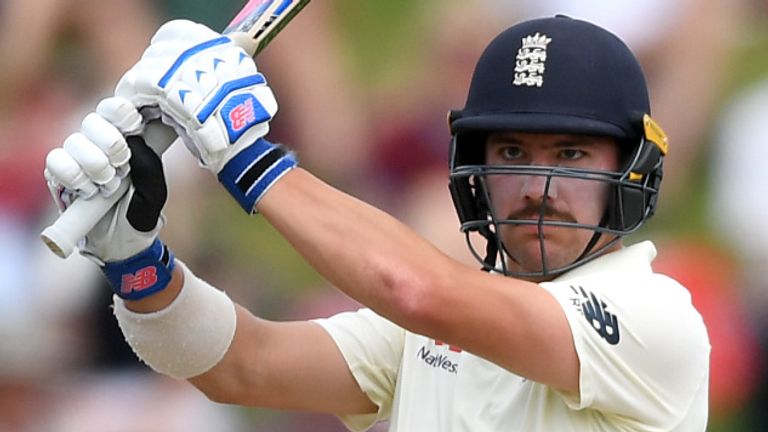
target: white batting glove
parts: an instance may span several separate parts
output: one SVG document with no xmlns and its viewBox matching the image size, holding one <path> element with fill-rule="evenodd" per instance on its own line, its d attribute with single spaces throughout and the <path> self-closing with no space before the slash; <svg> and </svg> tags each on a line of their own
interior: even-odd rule
<svg viewBox="0 0 768 432">
<path fill-rule="evenodd" d="M 114 290 L 120 297 L 135 300 L 162 290 L 168 285 L 174 265 L 173 255 L 157 237 L 164 223 L 161 212 L 168 196 L 160 158 L 137 136 L 143 129 L 142 117 L 128 100 L 114 97 L 103 100 L 94 113 L 87 115 L 83 121 L 80 132 L 70 135 L 61 147 L 51 150 L 46 159 L 45 176 L 54 199 L 61 212 L 76 199 L 88 199 L 98 194 L 109 196 L 116 192 L 129 173 L 133 183 L 124 196 L 99 221 L 79 245 L 80 253 L 99 264 Z"/>
<path fill-rule="evenodd" d="M 87 199 L 98 193 L 108 197 L 112 195 L 118 188 L 122 179 L 127 175 L 130 169 L 129 162 L 130 152 L 123 134 L 137 134 L 142 129 L 142 118 L 127 100 L 113 98 L 102 101 L 96 112 L 88 114 L 81 123 L 81 131 L 73 134 L 66 138 L 62 147 L 54 149 L 47 155 L 45 176 L 59 210 L 63 211 L 77 196 Z M 119 124 L 120 128 L 113 125 L 110 121 Z"/>
<path fill-rule="evenodd" d="M 165 24 L 158 30 L 139 62 L 123 76 L 116 89 L 116 94 L 129 100 L 144 113 L 155 112 L 165 123 L 173 126 L 188 148 L 219 180 L 248 213 L 253 212 L 255 204 L 271 186 L 288 171 L 296 166 L 295 157 L 281 146 L 268 142 L 263 138 L 269 131 L 269 122 L 277 111 L 277 102 L 263 75 L 258 72 L 252 58 L 229 38 L 199 24 L 184 20 L 176 20 Z"/>
</svg>

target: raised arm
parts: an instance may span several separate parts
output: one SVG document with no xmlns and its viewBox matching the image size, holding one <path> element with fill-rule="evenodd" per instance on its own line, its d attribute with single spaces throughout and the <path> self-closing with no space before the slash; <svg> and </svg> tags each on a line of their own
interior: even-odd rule
<svg viewBox="0 0 768 432">
<path fill-rule="evenodd" d="M 320 273 L 343 292 L 408 330 L 456 345 L 525 377 L 568 391 L 578 391 L 579 363 L 564 312 L 554 297 L 534 283 L 479 271 L 447 256 L 406 226 L 384 212 L 331 187 L 300 168 L 290 172 L 259 201 L 258 209 Z"/>
</svg>

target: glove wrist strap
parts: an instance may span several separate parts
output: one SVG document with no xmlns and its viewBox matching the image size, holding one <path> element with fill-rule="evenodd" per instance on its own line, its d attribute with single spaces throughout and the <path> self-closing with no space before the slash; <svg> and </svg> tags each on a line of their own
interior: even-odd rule
<svg viewBox="0 0 768 432">
<path fill-rule="evenodd" d="M 138 300 L 165 289 L 171 281 L 172 273 L 175 266 L 175 260 L 172 251 L 157 238 L 150 247 L 139 253 L 125 260 L 105 263 L 102 269 L 116 295 L 127 300 Z"/>
<path fill-rule="evenodd" d="M 298 165 L 295 155 L 284 147 L 270 142 L 265 139 L 261 138 L 229 160 L 218 174 L 218 179 L 246 212 L 250 214 L 255 212 L 255 205 L 273 184 L 277 182 L 283 175 Z"/>
</svg>

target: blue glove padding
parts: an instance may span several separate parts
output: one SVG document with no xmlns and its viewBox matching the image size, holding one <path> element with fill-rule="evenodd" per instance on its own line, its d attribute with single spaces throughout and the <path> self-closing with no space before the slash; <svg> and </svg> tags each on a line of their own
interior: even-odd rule
<svg viewBox="0 0 768 432">
<path fill-rule="evenodd" d="M 250 213 L 255 209 L 255 205 L 267 190 L 286 173 L 297 165 L 295 157 L 282 146 L 274 144 L 260 137 L 253 145 L 247 147 L 230 159 L 218 175 L 219 180 L 246 212 Z"/>
<path fill-rule="evenodd" d="M 145 114 L 154 112 L 165 123 L 173 127 L 189 149 L 207 169 L 213 172 L 248 213 L 253 212 L 255 204 L 270 187 L 288 171 L 297 165 L 295 157 L 289 152 L 263 139 L 269 130 L 269 122 L 277 111 L 277 102 L 263 75 L 258 72 L 252 58 L 229 38 L 202 26 L 182 19 L 164 24 L 152 39 L 152 43 L 140 60 L 121 80 L 115 93 L 129 100 Z"/>
</svg>

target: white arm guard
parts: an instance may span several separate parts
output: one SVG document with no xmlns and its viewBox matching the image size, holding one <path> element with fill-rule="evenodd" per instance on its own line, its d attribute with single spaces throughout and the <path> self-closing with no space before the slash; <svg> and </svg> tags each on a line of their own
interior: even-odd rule
<svg viewBox="0 0 768 432">
<path fill-rule="evenodd" d="M 176 261 L 184 273 L 184 284 L 178 297 L 169 305 L 160 311 L 149 313 L 136 313 L 127 309 L 122 299 L 114 296 L 114 313 L 128 343 L 139 358 L 157 372 L 176 378 L 185 379 L 199 375 L 209 370 L 221 360 L 227 351 L 234 336 L 236 324 L 236 316 L 234 304 L 225 293 L 213 287 L 193 274 L 182 262 Z"/>
</svg>

